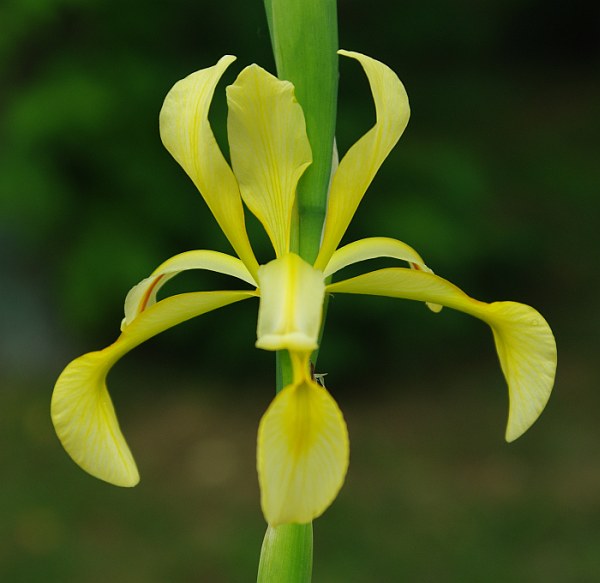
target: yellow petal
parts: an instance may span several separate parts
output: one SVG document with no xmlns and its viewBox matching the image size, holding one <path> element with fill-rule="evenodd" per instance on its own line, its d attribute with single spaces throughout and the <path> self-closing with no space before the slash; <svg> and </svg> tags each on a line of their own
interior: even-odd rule
<svg viewBox="0 0 600 583">
<path fill-rule="evenodd" d="M 415 264 L 425 271 L 430 271 L 419 254 L 410 246 L 400 241 L 391 238 L 381 237 L 373 237 L 359 240 L 346 245 L 336 250 L 325 268 L 323 273 L 326 278 L 344 268 L 355 263 L 375 258 L 384 257 L 388 257 L 408 262 L 410 264 Z"/>
<path fill-rule="evenodd" d="M 72 459 L 86 471 L 96 477 L 118 486 L 128 487 L 136 485 L 139 481 L 139 475 L 135 462 L 119 426 L 111 399 L 106 387 L 105 380 L 107 372 L 114 363 L 113 351 L 107 349 L 103 351 L 88 353 L 71 362 L 62 373 L 56 383 L 52 399 L 51 414 L 55 429 L 63 446 Z"/>
<path fill-rule="evenodd" d="M 195 269 L 202 269 L 233 276 L 255 286 L 256 282 L 246 268 L 241 260 L 226 254 L 210 250 L 195 250 L 176 255 L 161 264 L 151 275 L 140 282 L 128 292 L 125 302 L 125 316 L 121 325 L 121 330 L 128 326 L 139 313 L 156 303 L 157 293 L 164 284 L 175 276 L 183 271 Z"/>
<path fill-rule="evenodd" d="M 229 109 L 228 122 L 228 132 L 232 164 L 244 201 L 253 214 L 260 220 L 269 236 L 278 257 L 289 251 L 292 214 L 297 183 L 304 170 L 313 160 L 306 132 L 303 112 L 294 95 L 294 87 L 290 82 L 280 80 L 256 65 L 251 65 L 242 71 L 233 85 L 226 88 Z"/>
<path fill-rule="evenodd" d="M 258 318 L 256 347 L 272 351 L 284 349 L 309 352 L 317 348 L 322 316 L 325 288 L 323 274 L 295 254 L 290 253 L 259 267 L 260 306 Z"/>
<path fill-rule="evenodd" d="M 349 458 L 349 444 L 347 430 L 342 414 L 334 400 L 325 389 L 310 380 L 285 388 L 278 394 L 261 420 L 258 436 L 257 463 L 261 493 L 261 505 L 267 522 L 273 526 L 288 523 L 306 523 L 321 515 L 334 500 L 342 485 L 347 471 Z"/>
<path fill-rule="evenodd" d="M 193 181 L 201 193 L 218 223 L 240 258 L 252 274 L 256 275 L 258 265 L 255 258 L 246 233 L 243 208 L 237 182 L 216 141 L 208 119 L 209 109 L 217 83 L 235 57 L 225 55 L 215 66 L 195 72 L 174 85 L 166 97 L 160 113 L 160 133 L 164 145 Z"/>
<path fill-rule="evenodd" d="M 510 442 L 521 436 L 541 414 L 549 398 L 554 381 L 557 362 L 557 357 L 555 340 L 547 323 L 539 313 L 531 307 L 513 302 L 496 302 L 489 305 L 486 320 L 492 329 L 501 366 L 509 387 L 510 403 L 509 415 L 505 439 Z"/>
<path fill-rule="evenodd" d="M 429 273 L 399 268 L 376 271 L 327 286 L 327 292 L 353 293 L 384 296 L 432 302 L 458 310 L 479 318 L 491 326 L 502 370 L 508 385 L 510 405 L 506 434 L 507 441 L 512 441 L 520 436 L 536 421 L 549 399 L 554 382 L 557 361 L 556 344 L 550 327 L 541 315 L 531 307 L 513 302 L 495 302 L 490 304 L 474 300 L 448 281 Z"/>
<path fill-rule="evenodd" d="M 342 55 L 354 58 L 360 62 L 368 78 L 375 103 L 376 115 L 376 125 L 350 148 L 341 161 L 332 181 L 322 244 L 315 266 L 320 269 L 324 269 L 346 230 L 363 196 L 379 168 L 402 134 L 408 122 L 410 112 L 407 95 L 404 87 L 394 72 L 382 63 L 356 52 L 338 51 Z"/>
<path fill-rule="evenodd" d="M 408 262 L 411 268 L 433 273 L 431 269 L 426 265 L 421 257 L 413 248 L 402 242 L 391 238 L 381 237 L 372 237 L 353 242 L 335 251 L 325 269 L 323 274 L 326 278 L 347 266 L 363 261 L 375 258 L 388 257 Z M 427 302 L 427 306 L 436 313 L 441 312 L 442 306 Z"/>
<path fill-rule="evenodd" d="M 159 302 L 140 314 L 125 330 L 113 344 L 101 351 L 86 354 L 73 361 L 67 366 L 58 379 L 52 396 L 51 413 L 55 429 L 63 446 L 72 459 L 86 471 L 96 477 L 119 486 L 134 486 L 140 479 L 135 463 L 120 429 L 106 385 L 106 377 L 110 369 L 124 354 L 151 337 L 181 322 L 235 302 L 252 297 L 255 292 L 198 292 L 171 297 Z"/>
</svg>

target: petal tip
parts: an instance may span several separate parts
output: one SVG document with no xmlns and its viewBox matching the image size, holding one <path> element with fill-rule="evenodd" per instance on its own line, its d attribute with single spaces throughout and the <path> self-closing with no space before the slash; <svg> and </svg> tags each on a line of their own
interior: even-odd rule
<svg viewBox="0 0 600 583">
<path fill-rule="evenodd" d="M 119 427 L 113 405 L 105 385 L 106 373 L 112 362 L 110 349 L 105 351 L 89 353 L 80 357 L 69 364 L 57 380 L 51 400 L 51 418 L 59 440 L 70 457 L 85 471 L 97 478 L 117 486 L 128 487 L 135 486 L 139 481 L 139 474 L 133 457 Z"/>
</svg>

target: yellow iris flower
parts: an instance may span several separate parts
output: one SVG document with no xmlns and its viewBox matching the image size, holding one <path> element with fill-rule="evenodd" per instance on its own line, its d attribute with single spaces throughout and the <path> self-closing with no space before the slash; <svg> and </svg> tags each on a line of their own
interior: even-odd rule
<svg viewBox="0 0 600 583">
<path fill-rule="evenodd" d="M 169 259 L 128 293 L 120 337 L 105 349 L 83 355 L 70 363 L 58 378 L 50 407 L 54 425 L 65 450 L 84 470 L 101 479 L 120 486 L 134 486 L 139 480 L 136 464 L 122 435 L 106 385 L 106 375 L 118 359 L 145 340 L 183 321 L 238 301 L 260 297 L 256 346 L 266 350 L 289 350 L 293 367 L 293 382 L 276 396 L 261 421 L 258 434 L 257 463 L 263 512 L 269 524 L 306 523 L 325 512 L 343 484 L 349 461 L 349 441 L 344 419 L 334 399 L 310 376 L 309 355 L 317 348 L 325 296 L 329 293 L 369 294 L 424 301 L 436 312 L 444 305 L 477 317 L 491 326 L 510 401 L 506 440 L 513 441 L 533 424 L 549 399 L 556 367 L 556 346 L 549 326 L 535 309 L 515 302 L 484 303 L 471 298 L 451 283 L 433 274 L 416 251 L 402 242 L 387 238 L 368 238 L 337 248 L 370 182 L 408 124 L 409 110 L 407 95 L 398 77 L 385 65 L 360 53 L 340 51 L 342 55 L 358 60 L 368 77 L 376 108 L 376 123 L 347 153 L 333 172 L 320 251 L 313 266 L 291 251 L 290 242 L 297 182 L 312 160 L 302 109 L 295 99 L 293 86 L 255 65 L 245 68 L 227 90 L 230 166 L 219 149 L 207 118 L 216 85 L 235 57 L 225 56 L 215 66 L 199 71 L 176 83 L 166 98 L 159 117 L 162 142 L 195 183 L 238 257 L 210 250 L 189 251 Z M 157 301 L 157 292 L 172 276 L 189 269 L 206 269 L 236 277 L 250 285 L 249 290 L 185 293 Z M 272 243 L 276 258 L 259 267 L 245 229 L 243 203 L 261 221 Z M 406 262 L 408 266 L 382 269 L 328 285 L 329 277 L 345 266 L 376 257 L 388 257 Z"/>
</svg>

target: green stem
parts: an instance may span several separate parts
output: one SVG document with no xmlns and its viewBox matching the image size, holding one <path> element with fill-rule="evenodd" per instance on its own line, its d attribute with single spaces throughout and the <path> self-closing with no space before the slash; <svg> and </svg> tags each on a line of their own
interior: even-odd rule
<svg viewBox="0 0 600 583">
<path fill-rule="evenodd" d="M 285 387 L 292 383 L 293 379 L 293 370 L 291 361 L 288 350 L 281 350 L 276 352 L 276 393 L 278 393 Z"/>
<path fill-rule="evenodd" d="M 311 524 L 300 525 L 296 524 L 290 524 L 274 527 L 269 526 L 265 535 L 261 552 L 261 561 L 258 572 L 257 583 L 283 583 L 310 582 L 312 570 L 312 555 L 313 537 Z"/>
<path fill-rule="evenodd" d="M 296 197 L 296 208 L 292 241 L 293 247 L 303 259 L 313 264 L 318 254 L 326 211 L 332 160 L 337 108 L 338 66 L 337 11 L 336 0 L 264 0 L 278 74 L 279 78 L 289 80 L 294 84 L 296 97 L 303 109 L 308 137 L 314 161 L 304 174 L 298 186 Z M 312 575 L 313 537 L 312 524 L 289 524 L 268 528 L 262 545 L 258 576 L 258 583 L 310 583 Z M 293 373 L 288 351 L 279 351 L 276 360 L 277 392 L 292 382 Z"/>
</svg>

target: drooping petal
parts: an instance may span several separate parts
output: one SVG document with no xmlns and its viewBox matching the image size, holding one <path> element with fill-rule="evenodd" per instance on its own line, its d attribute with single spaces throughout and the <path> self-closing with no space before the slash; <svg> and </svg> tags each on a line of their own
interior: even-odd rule
<svg viewBox="0 0 600 583">
<path fill-rule="evenodd" d="M 347 429 L 342 414 L 334 400 L 324 388 L 311 381 L 307 381 L 286 387 L 275 398 L 262 419 L 259 427 L 257 453 L 257 464 L 261 493 L 261 505 L 267 522 L 273 526 L 288 523 L 307 523 L 322 514 L 336 497 L 342 485 L 347 471 L 349 458 L 349 445 Z"/>
<path fill-rule="evenodd" d="M 176 83 L 167 95 L 160 113 L 160 134 L 164 145 L 197 186 L 215 218 L 236 252 L 251 273 L 255 276 L 258 266 L 246 233 L 243 207 L 237 182 L 216 141 L 208 119 L 209 109 L 217 83 L 229 65 L 236 59 L 232 56 L 225 56 L 214 66 L 194 73 Z"/>
<path fill-rule="evenodd" d="M 210 250 L 195 250 L 182 253 L 172 257 L 160 265 L 151 275 L 140 282 L 128 292 L 125 302 L 125 316 L 121 325 L 121 330 L 128 326 L 139 313 L 156 303 L 157 293 L 164 284 L 182 271 L 197 269 L 202 269 L 233 276 L 254 286 L 258 285 L 241 260 L 226 254 Z"/>
<path fill-rule="evenodd" d="M 228 132 L 232 165 L 243 199 L 250 210 L 262 223 L 272 242 L 278 258 L 289 251 L 291 224 L 297 183 L 305 169 L 313 160 L 307 136 L 303 112 L 294 95 L 294 86 L 287 81 L 281 81 L 258 66 L 252 65 L 242 71 L 233 85 L 227 87 L 227 97 L 229 109 L 228 122 Z"/>
<path fill-rule="evenodd" d="M 106 387 L 105 379 L 109 369 L 114 363 L 114 352 L 109 347 L 103 351 L 88 353 L 71 362 L 61 374 L 55 386 L 52 398 L 51 410 L 52 418 L 56 432 L 65 450 L 76 463 L 91 475 L 118 486 L 129 487 L 136 485 L 139 481 L 139 475 L 135 462 L 120 428 L 111 399 Z"/>
<path fill-rule="evenodd" d="M 360 62 L 368 78 L 375 103 L 376 115 L 376 124 L 361 139 L 354 144 L 342 159 L 332 181 L 330 192 L 322 244 L 315 266 L 320 269 L 324 269 L 346 230 L 363 196 L 379 168 L 402 134 L 408 122 L 410 112 L 407 95 L 404 87 L 394 72 L 385 65 L 360 53 L 345 51 L 338 51 L 341 55 L 352 57 Z"/>
<path fill-rule="evenodd" d="M 433 274 L 401 268 L 392 268 L 372 272 L 327 286 L 327 292 L 353 293 L 384 296 L 432 302 L 467 313 L 482 320 L 491 326 L 502 370 L 508 385 L 510 405 L 506 434 L 506 441 L 513 441 L 521 435 L 536 421 L 549 399 L 554 382 L 557 361 L 556 344 L 550 327 L 541 315 L 533 308 L 519 303 L 511 302 L 484 303 L 471 298 L 453 284 Z"/>
<path fill-rule="evenodd" d="M 106 384 L 106 377 L 110 369 L 123 355 L 149 338 L 181 322 L 235 302 L 255 296 L 255 292 L 232 291 L 228 292 L 199 292 L 170 297 L 157 303 L 140 314 L 125 330 L 113 344 L 103 350 L 86 354 L 74 360 L 67 366 L 58 379 L 52 396 L 51 413 L 55 429 L 64 448 L 74 461 L 93 476 L 119 486 L 133 486 L 138 482 L 139 476 L 134 460 L 120 429 Z"/>
<path fill-rule="evenodd" d="M 284 349 L 309 352 L 317 348 L 322 316 L 325 287 L 322 273 L 295 254 L 289 253 L 259 268 L 260 303 L 257 330 L 257 347 L 268 350 L 279 350 Z"/>
</svg>

